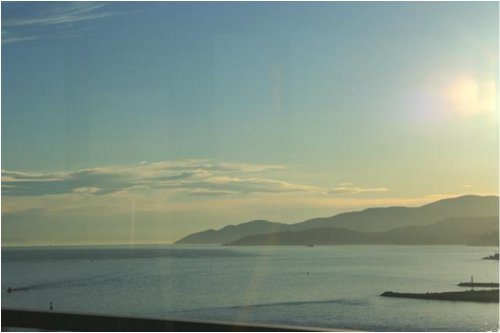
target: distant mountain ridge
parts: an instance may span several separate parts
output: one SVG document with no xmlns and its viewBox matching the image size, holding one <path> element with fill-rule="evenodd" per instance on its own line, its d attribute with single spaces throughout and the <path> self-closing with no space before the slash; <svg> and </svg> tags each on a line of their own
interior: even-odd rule
<svg viewBox="0 0 500 333">
<path fill-rule="evenodd" d="M 342 213 L 331 217 L 323 218 L 317 218 L 309 220 L 293 225 L 291 230 L 304 230 L 322 227 L 333 227 L 365 232 L 386 231 L 399 227 L 406 226 L 431 224 L 450 217 L 494 216 L 498 216 L 499 212 L 499 198 L 496 196 L 478 196 L 468 195 L 454 198 L 448 198 L 437 201 L 418 207 L 397 207 L 369 208 L 361 211 Z"/>
<path fill-rule="evenodd" d="M 283 230 L 287 225 L 282 223 L 272 222 L 264 220 L 256 220 L 236 225 L 229 225 L 217 230 L 212 229 L 196 233 L 191 234 L 177 241 L 176 244 L 224 244 L 246 236 L 253 235 L 278 232 Z"/>
<path fill-rule="evenodd" d="M 259 220 L 244 223 L 237 225 L 230 225 L 218 230 L 207 230 L 189 235 L 177 241 L 176 244 L 223 244 L 233 242 L 244 237 L 283 232 L 293 232 L 324 228 L 334 228 L 360 232 L 385 232 L 397 228 L 409 226 L 423 226 L 435 223 L 449 218 L 472 217 L 486 217 L 499 216 L 499 196 L 485 196 L 467 195 L 437 201 L 418 207 L 396 207 L 370 208 L 360 211 L 342 213 L 330 217 L 310 219 L 296 224 L 288 224 Z"/>
<path fill-rule="evenodd" d="M 382 232 L 362 232 L 338 228 L 317 228 L 300 231 L 263 234 L 243 237 L 226 245 L 306 245 L 314 244 L 319 245 L 375 244 L 410 245 L 475 245 L 498 246 L 498 238 L 487 238 L 491 234 L 498 234 L 498 217 L 489 217 L 450 218 L 433 224 L 422 226 L 405 226 Z"/>
</svg>

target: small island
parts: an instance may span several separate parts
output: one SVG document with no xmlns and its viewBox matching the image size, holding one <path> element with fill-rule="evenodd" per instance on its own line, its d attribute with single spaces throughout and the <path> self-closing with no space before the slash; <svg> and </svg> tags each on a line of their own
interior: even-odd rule
<svg viewBox="0 0 500 333">
<path fill-rule="evenodd" d="M 472 290 L 464 291 L 450 292 L 428 293 L 402 293 L 387 291 L 381 294 L 381 296 L 388 297 L 411 298 L 419 299 L 436 300 L 459 301 L 477 302 L 492 303 L 499 303 L 499 289 L 493 289 L 491 290 L 484 290 L 476 291 Z"/>
</svg>

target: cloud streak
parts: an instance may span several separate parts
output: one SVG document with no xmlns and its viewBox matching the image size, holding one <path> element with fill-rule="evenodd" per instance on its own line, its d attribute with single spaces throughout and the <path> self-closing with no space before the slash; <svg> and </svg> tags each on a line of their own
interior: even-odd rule
<svg viewBox="0 0 500 333">
<path fill-rule="evenodd" d="M 82 2 L 71 2 L 63 6 L 51 8 L 51 9 L 34 17 L 24 18 L 18 18 L 8 19 L 3 22 L 2 26 L 8 28 L 26 26 L 46 26 L 53 25 L 68 24 L 83 21 L 93 20 L 108 17 L 116 14 L 117 13 L 98 11 L 106 5 L 102 3 Z"/>
<path fill-rule="evenodd" d="M 4 37 L 2 35 L 2 44 L 11 44 L 21 42 L 35 40 L 39 38 L 35 36 L 13 37 L 15 36 Z"/>
<path fill-rule="evenodd" d="M 349 195 L 365 193 L 374 193 L 387 192 L 388 190 L 387 188 L 383 187 L 363 187 L 355 186 L 351 183 L 349 182 L 345 182 L 347 183 L 342 183 L 340 184 L 332 190 L 328 191 L 329 196 L 330 195 L 342 195 L 349 194 Z"/>
<path fill-rule="evenodd" d="M 130 167 L 110 167 L 86 169 L 67 172 L 33 173 L 6 170 L 2 170 L 2 194 L 6 196 L 40 196 L 49 195 L 80 194 L 90 196 L 103 195 L 121 191 L 148 190 L 172 190 L 181 191 L 194 196 L 214 196 L 234 194 L 298 192 L 303 191 L 316 192 L 322 190 L 313 186 L 292 183 L 276 179 L 253 176 L 257 173 L 284 168 L 283 166 L 277 165 L 230 163 L 217 163 L 201 160 L 182 160 L 151 163 L 143 163 Z"/>
<path fill-rule="evenodd" d="M 102 19 L 121 14 L 121 13 L 106 10 L 106 3 L 84 2 L 74 2 L 64 3 L 60 3 L 52 4 L 47 10 L 36 13 L 28 17 L 22 17 L 8 18 L 8 13 L 6 18 L 2 20 L 2 44 L 9 44 L 40 39 L 47 31 L 42 28 L 55 27 L 67 27 L 81 22 Z"/>
<path fill-rule="evenodd" d="M 255 193 L 296 193 L 311 194 L 318 197 L 333 196 L 352 196 L 369 193 L 375 194 L 389 191 L 384 187 L 368 187 L 356 186 L 349 182 L 341 183 L 332 189 L 320 186 L 290 182 L 271 175 L 273 171 L 287 169 L 282 165 L 213 162 L 209 160 L 188 159 L 187 160 L 164 161 L 151 163 L 143 162 L 137 165 L 93 168 L 64 172 L 53 172 L 39 173 L 2 170 L 2 195 L 9 197 L 34 197 L 54 195 L 62 195 L 101 196 L 119 192 L 140 193 L 147 193 L 153 191 L 168 191 L 174 194 L 183 194 L 193 197 L 213 197 L 250 194 Z"/>
</svg>

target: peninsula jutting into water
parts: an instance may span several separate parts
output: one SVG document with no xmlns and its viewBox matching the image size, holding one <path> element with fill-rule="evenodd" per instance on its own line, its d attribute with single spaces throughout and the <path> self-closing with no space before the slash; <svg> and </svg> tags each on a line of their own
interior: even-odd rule
<svg viewBox="0 0 500 333">
<path fill-rule="evenodd" d="M 489 283 L 471 282 L 462 282 L 457 285 L 457 286 L 464 287 L 484 287 L 497 288 L 499 287 L 499 283 L 489 282 Z"/>
<path fill-rule="evenodd" d="M 452 292 L 426 293 L 402 293 L 387 291 L 381 294 L 381 296 L 388 297 L 410 298 L 432 300 L 459 301 L 475 302 L 494 303 L 499 303 L 499 289 L 494 289 L 492 290 L 483 290 L 475 291 L 477 290 L 457 291 Z"/>
<path fill-rule="evenodd" d="M 495 254 L 482 258 L 482 259 L 487 260 L 499 260 L 499 253 L 495 253 Z"/>
</svg>

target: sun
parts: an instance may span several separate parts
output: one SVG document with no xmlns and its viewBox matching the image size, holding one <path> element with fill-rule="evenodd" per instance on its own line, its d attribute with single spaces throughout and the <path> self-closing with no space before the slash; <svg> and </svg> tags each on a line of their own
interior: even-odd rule
<svg viewBox="0 0 500 333">
<path fill-rule="evenodd" d="M 497 99 L 496 82 L 493 80 L 479 80 L 471 76 L 461 76 L 451 81 L 446 91 L 446 96 L 450 104 L 453 111 L 463 116 L 471 116 L 488 113 L 493 113 L 497 107 Z"/>
</svg>

